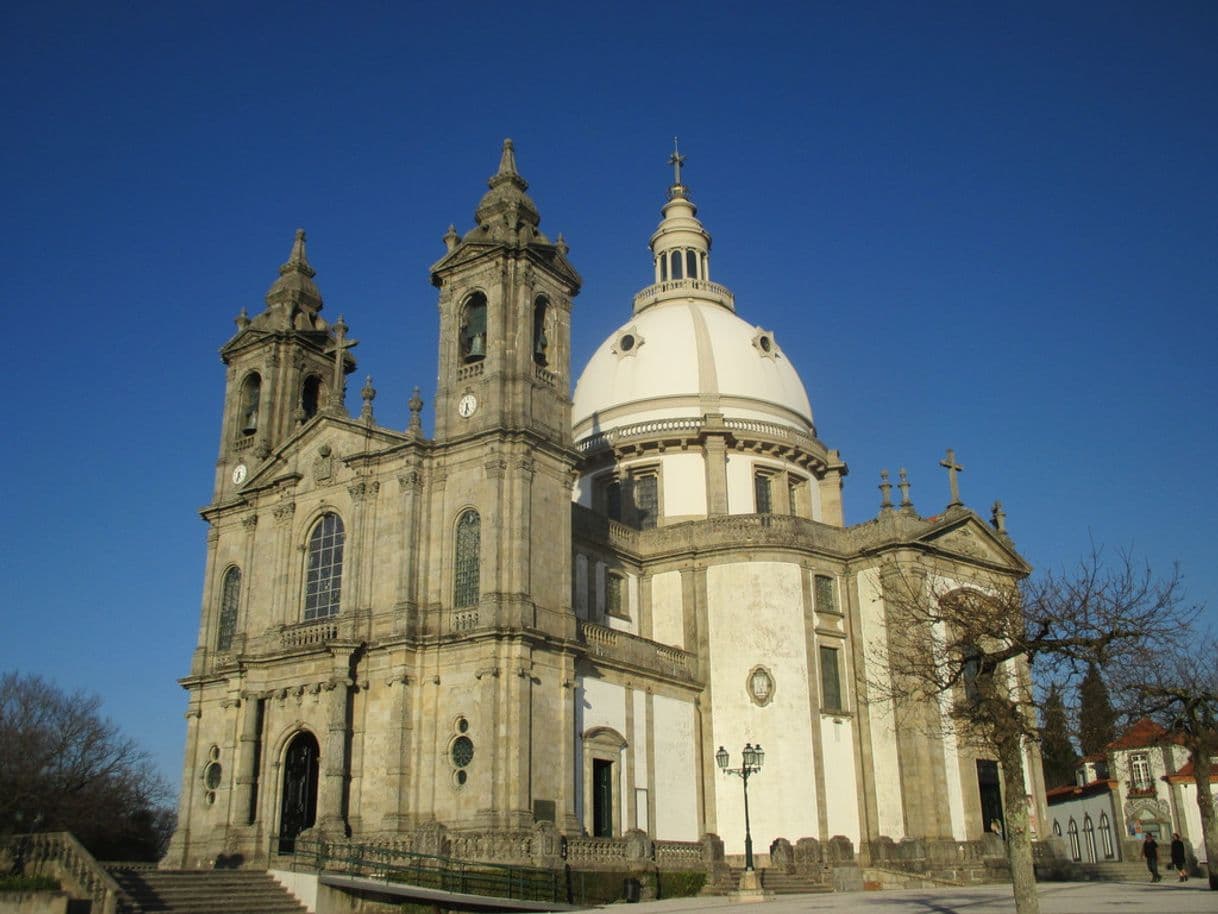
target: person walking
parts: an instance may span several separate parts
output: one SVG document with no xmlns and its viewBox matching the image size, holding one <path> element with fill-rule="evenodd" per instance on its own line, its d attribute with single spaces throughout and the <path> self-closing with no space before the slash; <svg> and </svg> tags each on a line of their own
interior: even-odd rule
<svg viewBox="0 0 1218 914">
<path fill-rule="evenodd" d="M 1184 843 L 1178 833 L 1174 833 L 1170 847 L 1171 861 L 1172 868 L 1178 872 L 1178 881 L 1182 882 L 1188 879 L 1185 849 Z"/>
<path fill-rule="evenodd" d="M 1156 883 L 1161 881 L 1161 877 L 1158 869 L 1158 847 L 1153 834 L 1148 832 L 1143 841 L 1143 845 L 1142 854 L 1146 861 L 1148 869 L 1151 874 L 1151 882 Z"/>
</svg>

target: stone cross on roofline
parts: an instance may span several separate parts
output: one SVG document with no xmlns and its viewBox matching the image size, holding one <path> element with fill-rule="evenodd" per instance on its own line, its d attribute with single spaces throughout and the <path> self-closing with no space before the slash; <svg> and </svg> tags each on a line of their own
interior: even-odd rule
<svg viewBox="0 0 1218 914">
<path fill-rule="evenodd" d="M 348 328 L 341 313 L 333 326 L 335 336 L 333 341 L 327 348 L 327 353 L 333 352 L 335 357 L 335 372 L 332 393 L 332 410 L 340 413 L 345 411 L 346 380 L 343 365 L 345 351 L 357 345 L 359 341 L 353 340 L 348 340 L 345 335 Z"/>
<path fill-rule="evenodd" d="M 954 450 L 949 448 L 946 453 L 945 459 L 940 461 L 940 465 L 948 470 L 951 499 L 947 508 L 962 507 L 963 503 L 960 497 L 957 474 L 963 471 L 964 467 L 956 463 Z"/>
</svg>

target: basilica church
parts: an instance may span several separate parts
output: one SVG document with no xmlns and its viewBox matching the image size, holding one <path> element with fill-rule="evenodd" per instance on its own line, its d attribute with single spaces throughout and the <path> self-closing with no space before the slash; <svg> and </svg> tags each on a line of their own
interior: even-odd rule
<svg viewBox="0 0 1218 914">
<path fill-rule="evenodd" d="M 382 842 L 438 822 L 451 834 L 523 831 L 549 822 L 560 835 L 612 838 L 639 831 L 658 841 L 691 841 L 717 833 L 731 855 L 743 852 L 745 809 L 740 780 L 724 775 L 717 753 L 737 767 L 745 743 L 764 751 L 748 797 L 753 838 L 763 850 L 774 839 L 848 837 L 858 848 L 883 836 L 978 839 L 1001 813 L 997 764 L 961 743 L 906 727 L 869 685 L 881 680 L 890 602 L 884 568 L 930 559 L 951 586 L 1027 574 L 997 511 L 984 520 L 962 503 L 953 484 L 951 503 L 929 518 L 914 510 L 903 471 L 894 487 L 885 476 L 875 518 L 846 527 L 841 496 L 847 463 L 821 439 L 804 385 L 781 345 L 782 329 L 754 326 L 712 269 L 711 240 L 683 178 L 679 154 L 633 300 L 622 304 L 620 324 L 583 367 L 571 365 L 571 333 L 581 281 L 561 234 L 550 240 L 508 140 L 465 234 L 450 227 L 429 276 L 439 295 L 438 372 L 432 433 L 425 432 L 417 389 L 405 431 L 377 425 L 368 383 L 358 417 L 344 407 L 346 379 L 356 367 L 344 321 L 327 319 L 301 230 L 261 309 L 243 310 L 220 353 L 225 369 L 224 407 L 208 530 L 199 635 L 184 686 L 189 698 L 178 827 L 164 866 L 204 866 L 226 853 L 258 858 L 313 834 Z M 1045 815 L 1039 764 L 1029 764 L 1024 790 L 1034 824 Z"/>
</svg>

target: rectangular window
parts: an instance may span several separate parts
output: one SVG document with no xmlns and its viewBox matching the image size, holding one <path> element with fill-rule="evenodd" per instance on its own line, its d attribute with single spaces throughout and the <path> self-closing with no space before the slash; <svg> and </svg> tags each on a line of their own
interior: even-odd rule
<svg viewBox="0 0 1218 914">
<path fill-rule="evenodd" d="M 622 604 L 623 577 L 611 573 L 606 576 L 606 613 L 611 616 L 616 616 L 620 617 L 624 615 Z"/>
<path fill-rule="evenodd" d="M 821 645 L 819 652 L 822 694 L 822 709 L 829 711 L 838 711 L 843 709 L 839 666 L 838 649 Z"/>
<path fill-rule="evenodd" d="M 754 476 L 755 508 L 755 512 L 759 514 L 772 514 L 771 476 L 767 473 L 757 472 Z"/>
<path fill-rule="evenodd" d="M 797 477 L 788 476 L 788 513 L 800 516 L 806 516 L 806 512 L 803 506 L 803 490 L 804 482 Z"/>
<path fill-rule="evenodd" d="M 820 612 L 839 612 L 836 599 L 835 584 L 833 577 L 822 575 L 814 575 L 815 603 L 816 610 Z"/>
<path fill-rule="evenodd" d="M 657 525 L 659 503 L 658 496 L 658 477 L 653 474 L 639 475 L 634 480 L 634 498 L 637 520 L 637 524 L 640 529 L 655 529 Z"/>
<path fill-rule="evenodd" d="M 1152 789 L 1153 785 L 1149 763 L 1149 756 L 1145 753 L 1136 753 L 1131 755 L 1130 760 L 1133 790 L 1148 791 Z"/>
<path fill-rule="evenodd" d="M 606 515 L 611 519 L 618 521 L 622 521 L 622 512 L 621 485 L 619 481 L 613 481 L 605 486 L 605 505 Z"/>
</svg>

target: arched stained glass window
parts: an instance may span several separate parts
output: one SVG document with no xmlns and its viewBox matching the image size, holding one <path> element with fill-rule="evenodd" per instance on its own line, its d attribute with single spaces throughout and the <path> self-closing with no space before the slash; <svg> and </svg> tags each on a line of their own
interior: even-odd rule
<svg viewBox="0 0 1218 914">
<path fill-rule="evenodd" d="M 341 519 L 335 513 L 327 513 L 320 518 L 313 528 L 308 541 L 305 590 L 304 612 L 303 616 L 305 621 L 328 618 L 338 614 L 340 606 L 345 533 Z"/>
<path fill-rule="evenodd" d="M 220 610 L 216 647 L 218 651 L 225 651 L 230 650 L 236 627 L 239 604 L 241 579 L 241 573 L 239 568 L 231 566 L 224 575 L 221 591 Z"/>
<path fill-rule="evenodd" d="M 1098 856 L 1097 852 L 1094 826 L 1090 816 L 1086 815 L 1084 819 L 1084 823 L 1083 830 L 1088 862 L 1097 862 Z"/>
<path fill-rule="evenodd" d="M 458 608 L 476 605 L 480 597 L 480 517 L 477 511 L 470 509 L 462 513 L 457 521 L 456 530 L 454 573 L 454 606 Z"/>
<path fill-rule="evenodd" d="M 1081 852 L 1077 822 L 1072 818 L 1070 818 L 1067 830 L 1071 856 L 1072 860 L 1076 862 L 1081 861 Z"/>
</svg>

